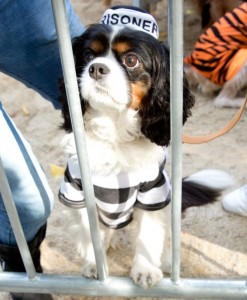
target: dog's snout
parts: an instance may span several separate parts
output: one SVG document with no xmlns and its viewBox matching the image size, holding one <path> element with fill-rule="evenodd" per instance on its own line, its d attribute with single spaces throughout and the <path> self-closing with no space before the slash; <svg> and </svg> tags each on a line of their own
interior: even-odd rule
<svg viewBox="0 0 247 300">
<path fill-rule="evenodd" d="M 91 65 L 89 69 L 89 73 L 90 77 L 96 80 L 102 79 L 102 78 L 110 72 L 110 70 L 105 64 L 99 63 L 95 63 Z"/>
</svg>

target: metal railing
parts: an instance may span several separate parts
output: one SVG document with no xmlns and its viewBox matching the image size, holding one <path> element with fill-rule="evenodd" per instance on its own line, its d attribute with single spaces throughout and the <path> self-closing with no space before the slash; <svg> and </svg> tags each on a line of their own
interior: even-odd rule
<svg viewBox="0 0 247 300">
<path fill-rule="evenodd" d="M 60 0 L 52 0 L 54 15 L 57 31 L 65 82 L 75 137 L 77 150 L 84 149 L 78 152 L 78 157 L 83 180 L 83 185 L 87 201 L 86 202 L 90 223 L 91 232 L 95 253 L 98 274 L 99 278 L 94 280 L 87 279 L 81 276 L 53 274 L 41 274 L 35 272 L 32 260 L 20 223 L 3 166 L 0 159 L 0 189 L 15 235 L 27 273 L 5 272 L 0 273 L 0 291 L 81 295 L 97 296 L 134 297 L 150 297 L 192 299 L 247 299 L 247 291 L 246 280 L 189 279 L 180 277 L 180 242 L 181 220 L 181 193 L 182 171 L 182 108 L 183 88 L 182 84 L 183 52 L 183 0 L 169 0 L 169 40 L 171 52 L 171 110 L 172 162 L 171 166 L 172 180 L 172 269 L 171 278 L 163 278 L 157 286 L 146 290 L 134 284 L 130 278 L 108 276 L 106 272 L 104 255 L 99 234 L 94 195 L 87 157 L 82 118 L 78 91 L 69 31 L 64 1 Z"/>
</svg>

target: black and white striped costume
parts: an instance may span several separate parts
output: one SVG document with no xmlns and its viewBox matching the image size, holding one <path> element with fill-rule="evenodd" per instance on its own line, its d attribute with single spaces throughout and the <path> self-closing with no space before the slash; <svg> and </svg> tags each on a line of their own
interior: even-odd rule
<svg viewBox="0 0 247 300">
<path fill-rule="evenodd" d="M 111 228 L 117 229 L 125 226 L 131 222 L 134 206 L 146 210 L 158 210 L 166 206 L 170 201 L 170 183 L 167 175 L 164 169 L 165 160 L 162 165 L 156 163 L 146 166 L 137 171 L 104 176 L 92 172 L 92 179 L 100 222 Z M 63 181 L 61 183 L 59 194 L 60 201 L 67 206 L 75 208 L 85 208 L 85 200 L 81 182 L 79 167 L 78 161 L 72 158 L 69 158 Z"/>
</svg>

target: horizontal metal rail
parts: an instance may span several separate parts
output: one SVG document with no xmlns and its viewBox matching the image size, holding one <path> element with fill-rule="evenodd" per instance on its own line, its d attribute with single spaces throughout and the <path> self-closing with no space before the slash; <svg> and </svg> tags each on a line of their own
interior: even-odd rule
<svg viewBox="0 0 247 300">
<path fill-rule="evenodd" d="M 24 273 L 0 273 L 0 291 L 22 292 L 39 293 L 46 293 L 70 295 L 98 296 L 119 297 L 155 297 L 159 298 L 196 299 L 202 298 L 205 299 L 222 299 L 226 300 L 241 299 L 247 299 L 247 290 L 246 281 L 242 280 L 221 280 L 199 279 L 182 279 L 177 283 L 173 283 L 169 278 L 165 278 L 155 287 L 148 289 L 144 289 L 135 285 L 130 278 L 120 277 L 108 277 L 107 281 L 92 280 L 84 278 L 80 276 L 74 276 L 54 274 L 51 275 L 39 274 L 35 280 L 30 281 Z"/>
</svg>

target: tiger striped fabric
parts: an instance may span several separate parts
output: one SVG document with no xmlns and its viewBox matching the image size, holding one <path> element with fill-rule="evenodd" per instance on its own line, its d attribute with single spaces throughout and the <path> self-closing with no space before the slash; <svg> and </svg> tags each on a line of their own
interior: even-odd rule
<svg viewBox="0 0 247 300">
<path fill-rule="evenodd" d="M 161 165 L 155 163 L 145 166 L 139 170 L 127 173 L 111 174 L 105 176 L 92 172 L 92 180 L 94 188 L 96 203 L 100 222 L 110 228 L 116 229 L 124 227 L 132 221 L 134 206 L 144 210 L 149 210 L 153 211 L 161 209 L 170 203 L 170 183 L 164 168 L 165 160 Z M 71 157 L 68 162 L 64 177 L 61 183 L 59 193 L 59 200 L 66 206 L 79 209 L 85 207 L 85 199 L 80 174 L 78 160 Z M 163 154 L 166 156 L 167 151 Z"/>
<path fill-rule="evenodd" d="M 191 65 L 196 71 L 216 84 L 222 86 L 227 81 L 233 78 L 247 60 L 247 4 L 246 2 L 229 12 L 228 12 L 203 33 L 199 38 L 195 45 L 193 53 L 185 58 L 184 62 Z"/>
</svg>

